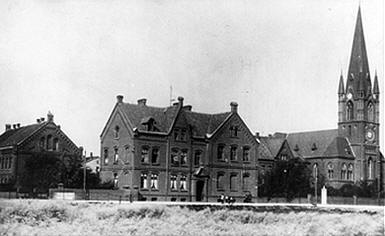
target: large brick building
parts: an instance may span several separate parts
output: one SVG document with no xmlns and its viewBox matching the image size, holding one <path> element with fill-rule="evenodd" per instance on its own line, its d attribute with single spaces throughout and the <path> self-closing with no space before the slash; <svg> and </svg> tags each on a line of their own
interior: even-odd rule
<svg viewBox="0 0 385 236">
<path fill-rule="evenodd" d="M 260 143 L 259 155 L 261 165 L 265 171 L 274 165 L 274 160 L 280 159 L 285 160 L 290 158 L 299 157 L 306 159 L 314 172 L 322 175 L 326 178 L 327 184 L 337 188 L 348 183 L 352 184 L 361 181 L 373 182 L 377 180 L 379 186 L 384 185 L 384 159 L 380 151 L 380 131 L 379 114 L 380 106 L 378 77 L 375 73 L 373 85 L 369 69 L 369 65 L 365 43 L 360 8 L 357 16 L 350 61 L 346 82 L 341 74 L 339 81 L 338 94 L 338 129 L 293 133 L 278 133 L 265 137 L 256 137 Z"/>
<path fill-rule="evenodd" d="M 45 118 L 39 118 L 36 123 L 24 126 L 17 124 L 12 125 L 8 124 L 5 125 L 5 132 L 0 135 L 0 188 L 3 190 L 17 189 L 21 191 L 28 191 L 29 186 L 20 186 L 20 179 L 27 176 L 23 176 L 26 171 L 25 160 L 33 156 L 46 155 L 58 157 L 63 160 L 67 157 L 76 158 L 80 157 L 81 151 L 67 136 L 62 130 L 60 126 L 54 123 L 54 116 L 50 113 L 48 113 L 46 121 Z"/>
<path fill-rule="evenodd" d="M 138 100 L 137 104 L 125 103 L 122 96 L 117 96 L 117 102 L 101 134 L 101 177 L 104 182 L 111 181 L 119 188 L 134 190 L 138 189 L 143 200 L 154 201 L 158 200 L 179 201 L 214 201 L 222 194 L 234 197 L 240 202 L 249 191 L 255 198 L 257 194 L 256 183 L 257 173 L 256 168 L 258 143 L 237 112 L 237 104 L 232 101 L 229 112 L 217 114 L 205 114 L 192 111 L 192 107 L 183 105 L 183 98 L 179 96 L 177 104 L 167 107 L 156 107 L 148 106 L 145 99 Z"/>
</svg>

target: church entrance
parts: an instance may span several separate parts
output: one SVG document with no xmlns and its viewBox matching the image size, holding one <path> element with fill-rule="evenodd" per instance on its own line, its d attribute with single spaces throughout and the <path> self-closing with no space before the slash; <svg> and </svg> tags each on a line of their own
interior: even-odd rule
<svg viewBox="0 0 385 236">
<path fill-rule="evenodd" d="M 196 183 L 196 201 L 198 201 L 198 202 L 203 200 L 203 196 L 204 184 L 204 180 L 197 180 Z"/>
</svg>

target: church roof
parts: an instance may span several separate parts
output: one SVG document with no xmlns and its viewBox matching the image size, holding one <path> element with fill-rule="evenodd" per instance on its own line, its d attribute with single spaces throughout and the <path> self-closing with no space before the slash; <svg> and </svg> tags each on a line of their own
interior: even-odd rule
<svg viewBox="0 0 385 236">
<path fill-rule="evenodd" d="M 30 136 L 46 124 L 48 122 L 41 122 L 43 123 L 23 126 L 19 128 L 11 129 L 6 131 L 2 134 L 0 136 L 0 147 L 4 147 L 13 145 L 17 145 Z"/>
</svg>

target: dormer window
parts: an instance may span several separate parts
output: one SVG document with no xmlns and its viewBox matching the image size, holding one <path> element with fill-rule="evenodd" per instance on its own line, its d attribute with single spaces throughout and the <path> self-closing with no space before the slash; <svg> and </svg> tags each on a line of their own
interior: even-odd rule
<svg viewBox="0 0 385 236">
<path fill-rule="evenodd" d="M 313 151 L 317 150 L 317 147 L 315 143 L 314 142 L 311 148 L 312 152 Z"/>
<path fill-rule="evenodd" d="M 297 143 L 294 148 L 294 151 L 299 151 L 299 148 Z"/>
<path fill-rule="evenodd" d="M 146 117 L 141 120 L 141 124 L 144 126 L 145 126 L 146 131 L 157 131 L 157 128 L 155 126 L 156 122 L 154 118 L 150 116 L 148 117 Z"/>
</svg>

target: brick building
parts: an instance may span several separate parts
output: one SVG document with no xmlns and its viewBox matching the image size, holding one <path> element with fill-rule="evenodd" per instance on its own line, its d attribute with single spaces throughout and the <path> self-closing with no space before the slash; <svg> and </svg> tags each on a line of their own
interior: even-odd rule
<svg viewBox="0 0 385 236">
<path fill-rule="evenodd" d="M 103 182 L 112 181 L 116 188 L 131 189 L 138 189 L 143 199 L 150 201 L 162 200 L 175 201 L 215 201 L 222 194 L 232 196 L 241 202 L 248 191 L 256 198 L 257 190 L 255 186 L 257 175 L 256 167 L 258 143 L 237 112 L 237 104 L 232 102 L 229 112 L 217 114 L 205 114 L 192 111 L 192 106 L 183 106 L 183 98 L 179 96 L 177 104 L 167 107 L 156 107 L 148 106 L 145 99 L 138 100 L 137 104 L 125 103 L 122 96 L 117 96 L 117 102 L 101 134 L 101 177 Z"/>
<path fill-rule="evenodd" d="M 0 135 L 0 188 L 3 190 L 19 189 L 28 188 L 28 186 L 20 186 L 20 179 L 25 173 L 25 160 L 34 155 L 41 155 L 48 154 L 63 159 L 67 157 L 80 157 L 81 151 L 65 134 L 61 129 L 60 126 L 54 123 L 54 116 L 48 112 L 47 119 L 43 118 L 37 119 L 37 123 L 24 126 L 17 124 L 12 125 L 8 124 L 5 125 L 5 132 Z"/>
<path fill-rule="evenodd" d="M 373 85 L 372 84 L 364 37 L 360 8 L 359 7 L 356 23 L 350 60 L 346 82 L 341 74 L 339 81 L 338 94 L 338 129 L 293 133 L 278 133 L 265 137 L 256 136 L 260 144 L 259 156 L 261 165 L 265 171 L 274 165 L 274 160 L 285 160 L 290 158 L 299 157 L 303 158 L 309 162 L 314 174 L 317 172 L 326 178 L 327 184 L 337 188 L 348 183 L 352 184 L 361 181 L 373 182 L 378 180 L 379 187 L 384 184 L 384 159 L 380 151 L 379 141 L 380 133 L 379 113 L 380 107 L 378 77 L 376 72 Z"/>
</svg>

